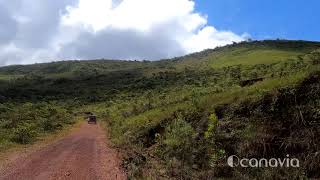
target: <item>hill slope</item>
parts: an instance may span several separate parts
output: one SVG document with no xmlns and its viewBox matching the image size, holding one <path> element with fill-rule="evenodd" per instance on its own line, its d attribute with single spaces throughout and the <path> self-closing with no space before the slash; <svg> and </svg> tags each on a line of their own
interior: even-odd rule
<svg viewBox="0 0 320 180">
<path fill-rule="evenodd" d="M 122 149 L 126 157 L 123 162 L 129 177 L 148 177 L 196 179 L 202 179 L 218 177 L 237 177 L 250 179 L 261 176 L 268 178 L 290 178 L 319 177 L 319 128 L 320 96 L 319 80 L 320 43 L 300 41 L 256 41 L 231 45 L 172 59 L 153 62 L 117 61 L 98 60 L 92 61 L 70 61 L 21 66 L 0 67 L 0 144 L 5 148 L 11 143 L 30 143 L 43 132 L 54 131 L 71 122 L 66 119 L 74 114 L 85 112 L 94 112 L 107 122 L 113 142 Z M 233 155 L 244 157 L 286 157 L 287 153 L 302 160 L 301 168 L 255 169 L 230 168 L 226 164 L 226 157 Z"/>
</svg>

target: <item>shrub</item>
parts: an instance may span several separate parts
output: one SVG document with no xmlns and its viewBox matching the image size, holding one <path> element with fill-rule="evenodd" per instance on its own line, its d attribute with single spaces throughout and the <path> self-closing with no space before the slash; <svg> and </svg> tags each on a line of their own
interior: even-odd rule
<svg viewBox="0 0 320 180">
<path fill-rule="evenodd" d="M 209 117 L 208 128 L 206 132 L 205 133 L 205 138 L 209 138 L 213 136 L 215 130 L 218 124 L 218 119 L 215 113 L 211 114 Z"/>
<path fill-rule="evenodd" d="M 316 65 L 320 64 L 320 49 L 319 49 L 317 50 L 316 50 L 312 52 L 309 54 L 309 58 L 311 59 L 312 63 L 312 64 Z"/>
<path fill-rule="evenodd" d="M 173 123 L 166 128 L 165 137 L 163 142 L 165 146 L 165 151 L 168 157 L 175 157 L 180 160 L 183 161 L 187 161 L 192 155 L 193 138 L 195 137 L 195 132 L 190 124 L 189 124 L 179 117 L 173 121 Z"/>
<path fill-rule="evenodd" d="M 8 136 L 8 140 L 16 143 L 26 144 L 31 142 L 35 139 L 38 134 L 46 132 L 52 132 L 56 130 L 60 129 L 66 124 L 73 124 L 73 118 L 71 117 L 71 113 L 66 108 L 62 108 L 62 105 L 55 103 L 39 102 L 41 103 L 21 103 L 23 104 L 15 103 L 6 103 L 5 106 L 7 108 L 0 108 L 0 131 L 3 130 L 7 132 Z"/>
<path fill-rule="evenodd" d="M 55 121 L 51 118 L 45 118 L 47 119 L 43 119 L 43 122 L 42 120 L 41 125 L 44 131 L 52 132 L 62 127 L 62 125 L 58 122 Z"/>
<path fill-rule="evenodd" d="M 20 125 L 14 129 L 13 134 L 12 140 L 15 142 L 22 144 L 27 144 L 33 141 L 36 136 L 37 133 L 36 132 L 34 129 L 34 126 L 30 124 L 26 124 Z"/>
</svg>

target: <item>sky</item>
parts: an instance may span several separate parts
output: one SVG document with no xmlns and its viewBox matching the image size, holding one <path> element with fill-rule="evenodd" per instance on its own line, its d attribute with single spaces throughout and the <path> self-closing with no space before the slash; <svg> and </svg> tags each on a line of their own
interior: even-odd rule
<svg viewBox="0 0 320 180">
<path fill-rule="evenodd" d="M 218 29 L 228 29 L 236 33 L 248 32 L 254 39 L 274 39 L 278 38 L 287 39 L 294 39 L 316 41 L 320 41 L 320 0 L 275 0 L 277 1 L 268 0 L 196 0 L 196 8 L 203 13 L 208 15 L 208 23 L 213 25 Z"/>
<path fill-rule="evenodd" d="M 261 40 L 266 39 L 296 39 L 320 41 L 319 7 L 320 1 L 314 0 L 279 0 L 275 1 L 265 0 L 144 0 L 61 0 L 57 1 L 47 0 L 0 0 L 0 66 L 15 64 L 28 64 L 63 60 L 86 59 L 95 59 L 156 60 L 174 57 L 246 40 L 248 38 Z"/>
</svg>

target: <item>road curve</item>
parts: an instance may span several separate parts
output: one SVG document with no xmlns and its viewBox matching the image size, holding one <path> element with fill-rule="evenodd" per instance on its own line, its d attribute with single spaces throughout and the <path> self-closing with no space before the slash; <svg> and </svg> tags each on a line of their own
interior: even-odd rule
<svg viewBox="0 0 320 180">
<path fill-rule="evenodd" d="M 111 148 L 103 130 L 99 125 L 91 125 L 83 123 L 80 128 L 60 140 L 59 140 L 25 156 L 18 157 L 0 170 L 0 180 L 54 180 L 58 179 L 61 180 L 67 179 L 82 180 L 122 180 L 127 179 L 125 173 L 121 168 L 119 159 L 116 151 Z"/>
</svg>

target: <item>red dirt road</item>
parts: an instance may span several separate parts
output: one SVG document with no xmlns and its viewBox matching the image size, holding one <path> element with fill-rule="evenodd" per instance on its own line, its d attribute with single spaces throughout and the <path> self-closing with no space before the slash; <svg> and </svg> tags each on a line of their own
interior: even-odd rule
<svg viewBox="0 0 320 180">
<path fill-rule="evenodd" d="M 121 180 L 126 179 L 125 173 L 120 167 L 120 161 L 116 151 L 111 148 L 105 135 L 105 133 L 99 125 L 90 125 L 83 123 L 81 127 L 62 139 L 57 141 L 31 153 L 16 158 L 2 169 L 0 171 L 0 180 L 49 180 L 54 179 L 95 180 Z"/>
</svg>

